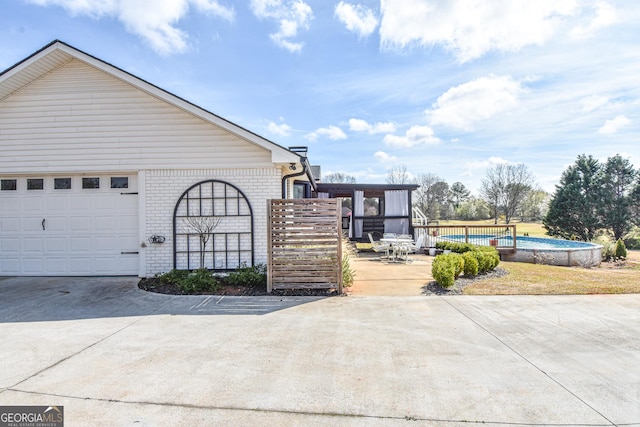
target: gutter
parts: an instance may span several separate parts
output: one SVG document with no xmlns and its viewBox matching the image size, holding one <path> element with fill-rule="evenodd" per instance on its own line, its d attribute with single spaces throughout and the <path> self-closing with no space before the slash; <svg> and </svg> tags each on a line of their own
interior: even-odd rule
<svg viewBox="0 0 640 427">
<path fill-rule="evenodd" d="M 301 161 L 300 162 L 302 166 L 302 171 L 287 175 L 282 176 L 282 199 L 286 199 L 287 198 L 286 189 L 286 183 L 289 178 L 300 176 L 307 174 L 308 171 L 307 166 L 308 162 L 306 157 L 301 157 Z"/>
</svg>

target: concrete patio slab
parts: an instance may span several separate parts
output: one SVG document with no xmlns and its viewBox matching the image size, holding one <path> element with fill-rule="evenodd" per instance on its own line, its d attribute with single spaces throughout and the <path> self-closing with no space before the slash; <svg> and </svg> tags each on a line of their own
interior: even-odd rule
<svg viewBox="0 0 640 427">
<path fill-rule="evenodd" d="M 218 304 L 207 296 L 179 297 L 149 294 L 137 289 L 134 279 L 64 279 L 12 278 L 0 282 L 0 354 L 5 368 L 0 375 L 0 405 L 64 405 L 67 426 L 98 424 L 103 425 L 354 425 L 453 425 L 473 423 L 594 425 L 640 424 L 640 295 L 536 297 L 492 297 L 451 296 L 294 298 L 226 298 Z"/>
<path fill-rule="evenodd" d="M 346 290 L 350 295 L 365 296 L 415 296 L 424 295 L 424 287 L 433 279 L 431 275 L 431 268 L 433 257 L 421 254 L 413 254 L 409 256 L 409 262 L 391 262 L 386 260 L 378 254 L 362 252 L 356 256 L 351 257 L 351 268 L 356 272 L 353 285 Z"/>
</svg>

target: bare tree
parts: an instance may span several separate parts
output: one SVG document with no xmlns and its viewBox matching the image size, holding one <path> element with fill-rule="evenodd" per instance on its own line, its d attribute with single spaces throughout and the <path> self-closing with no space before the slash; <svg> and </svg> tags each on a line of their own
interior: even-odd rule
<svg viewBox="0 0 640 427">
<path fill-rule="evenodd" d="M 503 198 L 503 194 L 505 183 L 505 172 L 504 170 L 506 165 L 502 164 L 498 164 L 495 168 L 486 170 L 486 178 L 482 179 L 480 193 L 483 198 L 491 208 L 494 219 L 494 223 L 497 224 L 499 215 L 499 211 Z"/>
<path fill-rule="evenodd" d="M 222 217 L 210 216 L 188 216 L 190 217 L 183 217 L 185 232 L 198 235 L 200 247 L 200 269 L 205 268 L 205 252 L 207 244 L 213 234 L 214 229 L 219 225 L 222 220 Z"/>
<path fill-rule="evenodd" d="M 344 183 L 355 184 L 356 182 L 356 178 L 350 175 L 338 172 L 334 173 L 332 173 L 325 176 L 323 180 L 324 182 L 331 183 Z"/>
<path fill-rule="evenodd" d="M 519 208 L 531 190 L 534 183 L 533 175 L 524 164 L 499 164 L 494 168 L 488 169 L 485 177 L 482 181 L 481 190 L 481 194 L 485 200 L 490 206 L 494 215 L 494 223 L 497 223 L 500 210 L 504 213 L 506 224 L 510 223 L 511 219 L 515 216 Z"/>
<path fill-rule="evenodd" d="M 533 176 L 525 164 L 518 164 L 516 165 L 506 165 L 506 183 L 504 191 L 504 211 L 506 224 L 509 224 L 511 220 L 516 214 L 520 206 L 525 200 L 527 196 L 532 189 L 534 182 Z"/>
<path fill-rule="evenodd" d="M 442 213 L 448 211 L 448 206 L 449 186 L 443 179 L 436 175 L 431 173 L 419 175 L 417 182 L 420 186 L 415 193 L 416 203 L 421 210 L 426 214 L 429 220 L 435 220 L 440 219 Z"/>
<path fill-rule="evenodd" d="M 396 167 L 392 167 L 388 172 L 386 180 L 387 184 L 409 184 L 411 179 L 409 174 L 407 171 L 406 165 Z"/>
</svg>

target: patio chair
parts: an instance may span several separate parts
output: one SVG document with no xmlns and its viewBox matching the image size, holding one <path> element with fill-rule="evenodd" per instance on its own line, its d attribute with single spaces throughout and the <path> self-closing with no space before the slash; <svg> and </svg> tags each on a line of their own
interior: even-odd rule
<svg viewBox="0 0 640 427">
<path fill-rule="evenodd" d="M 371 232 L 369 232 L 368 235 L 372 248 L 373 251 L 378 253 L 382 252 L 386 252 L 385 253 L 386 258 L 389 258 L 390 250 L 391 250 L 391 246 L 390 244 L 377 241 L 375 241 Z"/>
</svg>

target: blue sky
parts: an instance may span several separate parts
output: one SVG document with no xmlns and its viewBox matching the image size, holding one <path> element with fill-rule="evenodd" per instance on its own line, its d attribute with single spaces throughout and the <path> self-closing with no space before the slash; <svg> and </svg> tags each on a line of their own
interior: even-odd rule
<svg viewBox="0 0 640 427">
<path fill-rule="evenodd" d="M 389 168 L 405 166 L 411 175 L 434 173 L 451 183 L 459 181 L 476 192 L 487 168 L 502 162 L 527 164 L 542 188 L 552 192 L 564 169 L 584 152 L 602 160 L 619 152 L 640 168 L 640 3 L 636 0 L 365 0 L 358 1 L 291 0 L 0 0 L 0 69 L 6 69 L 56 38 L 121 68 L 284 146 L 308 145 L 311 164 L 321 164 L 323 174 L 341 172 L 355 176 L 359 183 L 384 182 Z"/>
</svg>

